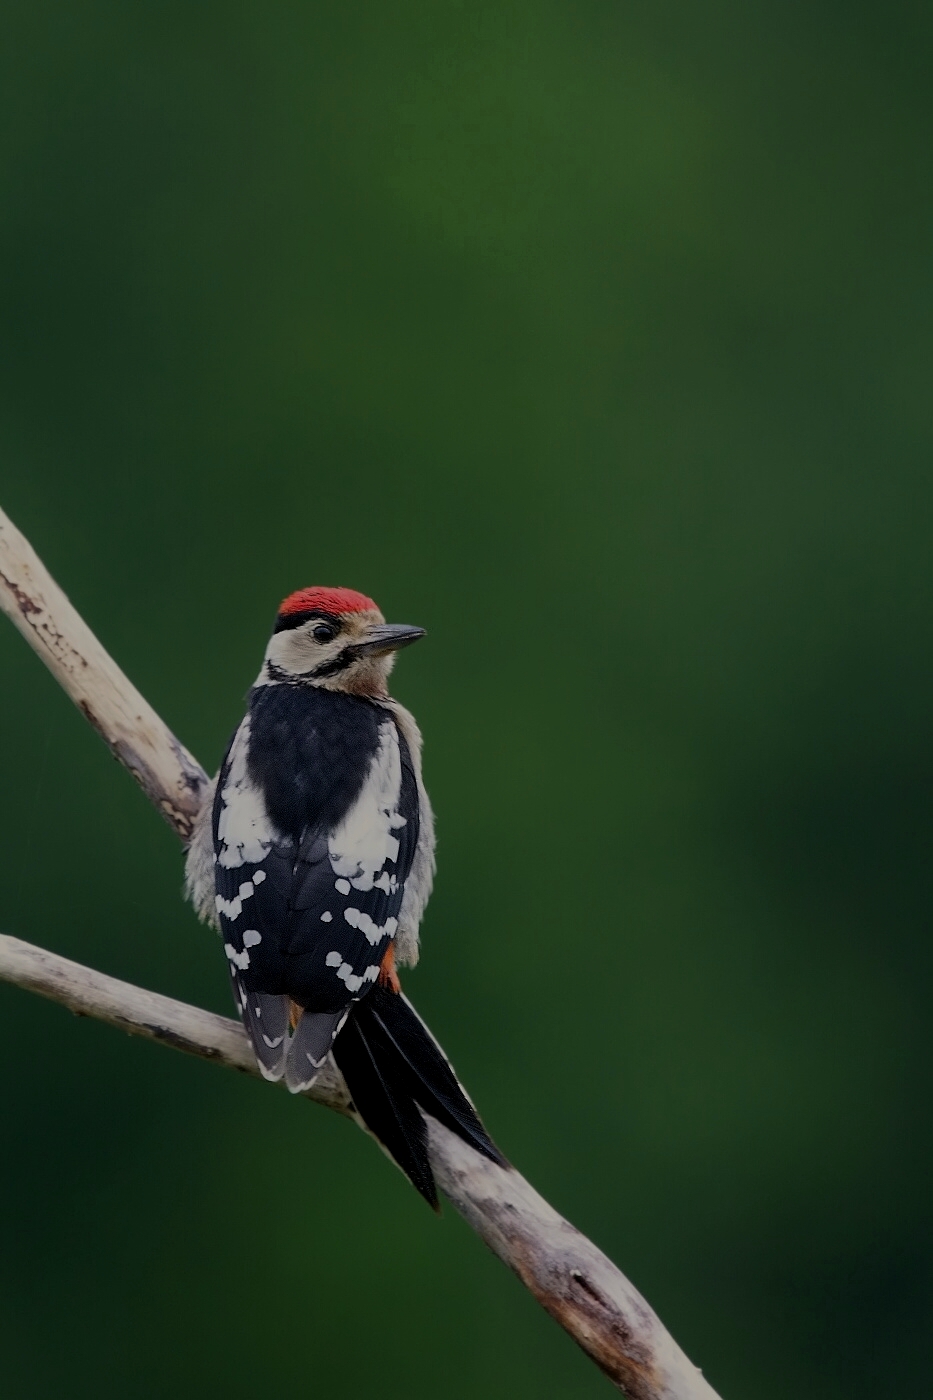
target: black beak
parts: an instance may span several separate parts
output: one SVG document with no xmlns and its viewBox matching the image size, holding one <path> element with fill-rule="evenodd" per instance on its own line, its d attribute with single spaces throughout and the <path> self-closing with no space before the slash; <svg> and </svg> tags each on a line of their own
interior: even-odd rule
<svg viewBox="0 0 933 1400">
<path fill-rule="evenodd" d="M 410 645 L 426 635 L 425 629 L 406 625 L 374 625 L 368 629 L 366 639 L 354 645 L 353 650 L 358 655 L 384 655 Z"/>
</svg>

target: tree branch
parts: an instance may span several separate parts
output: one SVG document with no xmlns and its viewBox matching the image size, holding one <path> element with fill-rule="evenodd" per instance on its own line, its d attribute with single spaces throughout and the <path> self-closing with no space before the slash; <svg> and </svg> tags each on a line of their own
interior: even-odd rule
<svg viewBox="0 0 933 1400">
<path fill-rule="evenodd" d="M 14 937 L 0 934 L 0 979 L 64 1005 L 75 1014 L 95 1018 L 129 1034 L 140 1036 L 261 1079 L 254 1053 L 240 1022 L 209 1012 L 113 978 Z M 306 1096 L 338 1112 L 350 1114 L 350 1099 L 341 1076 L 328 1063 Z"/>
<path fill-rule="evenodd" d="M 207 775 L 110 657 L 42 563 L 25 538 L 0 509 L 0 606 L 118 759 L 126 767 L 155 806 L 183 840 L 188 840 L 208 782 Z"/>
<path fill-rule="evenodd" d="M 428 1118 L 430 1155 L 437 1182 L 451 1203 L 564 1329 L 631 1400 L 717 1400 L 716 1394 L 670 1336 L 648 1304 L 608 1258 L 546 1203 L 514 1169 L 489 1162 L 441 1125 Z M 0 605 L 160 812 L 184 840 L 189 836 L 208 781 L 205 773 L 109 657 L 12 522 L 0 510 Z M 256 1076 L 258 1069 L 240 1024 L 124 983 L 11 937 L 0 935 L 0 978 L 127 1031 Z M 305 1096 L 350 1116 L 355 1116 L 339 1071 L 330 1068 Z"/>
</svg>

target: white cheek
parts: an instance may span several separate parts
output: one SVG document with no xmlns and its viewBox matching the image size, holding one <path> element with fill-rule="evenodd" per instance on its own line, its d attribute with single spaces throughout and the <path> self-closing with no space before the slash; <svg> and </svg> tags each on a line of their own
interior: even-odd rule
<svg viewBox="0 0 933 1400">
<path fill-rule="evenodd" d="M 278 669 L 290 674 L 297 674 L 309 672 L 335 658 L 345 646 L 348 639 L 342 636 L 323 644 L 317 641 L 306 628 L 295 628 L 276 633 L 271 637 L 266 650 L 264 663 L 269 662 Z"/>
<path fill-rule="evenodd" d="M 315 654 L 318 649 L 308 638 L 301 628 L 283 631 L 272 636 L 266 650 L 266 659 L 285 671 L 294 672 L 311 669 L 315 664 Z"/>
</svg>

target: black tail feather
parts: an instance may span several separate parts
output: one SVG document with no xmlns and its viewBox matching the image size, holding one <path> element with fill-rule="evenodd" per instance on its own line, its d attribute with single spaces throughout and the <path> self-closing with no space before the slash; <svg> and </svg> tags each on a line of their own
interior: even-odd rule
<svg viewBox="0 0 933 1400">
<path fill-rule="evenodd" d="M 405 997 L 377 988 L 358 1009 L 374 1024 L 376 1043 L 397 1063 L 405 1086 L 419 1106 L 497 1164 L 504 1165 L 505 1159 L 491 1139 L 439 1046 Z"/>
<path fill-rule="evenodd" d="M 428 1158 L 426 1125 L 418 1106 L 492 1161 L 504 1166 L 505 1160 L 489 1136 L 443 1054 L 409 1002 L 402 996 L 377 985 L 353 1010 L 334 1044 L 334 1055 L 360 1116 L 429 1203 L 437 1209 L 437 1191 Z"/>
<path fill-rule="evenodd" d="M 437 1191 L 427 1154 L 427 1126 L 412 1098 L 403 1092 L 400 1096 L 388 1081 L 362 1027 L 352 1012 L 333 1045 L 334 1058 L 347 1083 L 354 1105 L 368 1128 L 382 1144 L 419 1192 L 434 1209 L 438 1209 Z"/>
</svg>

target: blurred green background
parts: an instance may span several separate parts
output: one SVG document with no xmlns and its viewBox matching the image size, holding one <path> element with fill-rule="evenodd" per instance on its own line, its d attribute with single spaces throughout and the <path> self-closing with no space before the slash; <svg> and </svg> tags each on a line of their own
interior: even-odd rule
<svg viewBox="0 0 933 1400">
<path fill-rule="evenodd" d="M 509 1154 L 542 1192 L 618 1261 L 727 1400 L 925 1394 L 933 1353 L 931 829 L 933 825 L 933 348 L 931 11 L 917 4 L 590 1 L 181 3 L 9 0 L 0 34 L 0 498 L 120 663 L 206 766 L 219 763 L 281 595 L 306 583 L 343 583 L 375 594 L 390 619 L 426 625 L 430 640 L 399 660 L 395 690 L 421 719 L 440 836 L 440 876 L 424 929 L 424 964 L 406 982 Z M 439 1223 L 361 1133 L 326 1113 L 0 987 L 1 1378 L 12 1399 L 183 1400 L 212 1396 L 597 1397 L 610 1386 L 448 1208 Z M 181 902 L 179 846 L 11 628 L 2 624 L 2 928 L 142 984 L 220 1010 L 230 1010 L 221 948 Z"/>
</svg>

